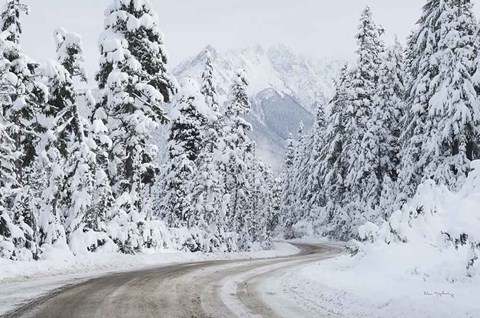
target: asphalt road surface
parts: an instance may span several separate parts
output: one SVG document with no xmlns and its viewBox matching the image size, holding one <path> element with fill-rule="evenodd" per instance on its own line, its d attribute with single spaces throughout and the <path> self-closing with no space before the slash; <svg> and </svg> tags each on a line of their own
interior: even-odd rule
<svg viewBox="0 0 480 318">
<path fill-rule="evenodd" d="M 41 318 L 107 318 L 137 318 L 150 317 L 173 318 L 262 317 L 270 318 L 285 317 L 291 318 L 312 316 L 296 307 L 294 303 L 288 305 L 288 299 L 278 299 L 277 304 L 282 303 L 281 309 L 265 301 L 261 289 L 257 288 L 262 279 L 305 264 L 331 258 L 341 253 L 341 249 L 332 245 L 294 244 L 302 251 L 294 256 L 266 259 L 203 262 L 175 265 L 123 273 L 112 274 L 60 289 L 31 302 L 4 317 Z M 270 299 L 276 295 L 268 295 Z"/>
</svg>

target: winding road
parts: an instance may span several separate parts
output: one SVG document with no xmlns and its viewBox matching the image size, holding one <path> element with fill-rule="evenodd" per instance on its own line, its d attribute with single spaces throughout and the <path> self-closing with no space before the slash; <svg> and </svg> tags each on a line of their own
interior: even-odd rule
<svg viewBox="0 0 480 318">
<path fill-rule="evenodd" d="M 101 318 L 108 317 L 119 318 L 126 317 L 130 318 L 151 317 L 179 318 L 256 317 L 276 318 L 281 317 L 312 317 L 309 313 L 303 311 L 281 295 L 273 292 L 267 294 L 259 288 L 259 284 L 265 279 L 307 263 L 315 262 L 337 256 L 342 250 L 334 245 L 320 244 L 293 244 L 302 250 L 298 255 L 278 258 L 232 261 L 211 261 L 168 266 L 130 272 L 113 274 L 97 278 L 75 285 L 66 287 L 33 301 L 5 316 L 9 318 L 18 317 L 27 318 Z"/>
</svg>

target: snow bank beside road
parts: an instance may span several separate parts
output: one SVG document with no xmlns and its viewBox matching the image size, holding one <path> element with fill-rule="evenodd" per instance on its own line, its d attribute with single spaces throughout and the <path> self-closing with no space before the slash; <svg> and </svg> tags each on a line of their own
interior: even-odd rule
<svg viewBox="0 0 480 318">
<path fill-rule="evenodd" d="M 198 261 L 264 258 L 293 255 L 299 252 L 299 249 L 292 245 L 287 243 L 273 243 L 273 249 L 268 251 L 250 252 L 216 253 L 190 253 L 167 250 L 161 252 L 130 255 L 116 253 L 94 254 L 88 254 L 81 257 L 75 257 L 68 253 L 62 253 L 59 251 L 52 257 L 46 260 L 20 262 L 22 261 L 11 261 L 0 258 L 0 284 L 16 281 L 28 280 L 33 278 L 40 277 L 74 274 L 99 274 L 111 271 L 123 271 L 141 267 L 173 264 L 178 263 L 184 263 Z"/>
<path fill-rule="evenodd" d="M 357 255 L 352 257 L 348 255 L 313 265 L 305 266 L 300 270 L 290 273 L 282 278 L 283 290 L 301 306 L 307 307 L 317 315 L 330 315 L 334 317 L 418 317 L 447 318 L 480 317 L 480 160 L 472 163 L 473 169 L 462 188 L 457 192 L 450 191 L 445 187 L 436 185 L 428 180 L 420 186 L 414 198 L 400 211 L 395 212 L 389 220 L 380 226 L 370 223 L 360 227 L 359 234 L 363 241 L 349 243 L 349 249 Z"/>
<path fill-rule="evenodd" d="M 397 246 L 385 251 L 368 257 L 363 258 L 359 261 L 346 256 L 303 267 L 290 272 L 282 277 L 281 285 L 284 292 L 300 307 L 304 308 L 314 316 L 343 317 L 372 317 L 391 318 L 395 317 L 426 318 L 447 318 L 480 317 L 480 305 L 477 298 L 480 293 L 480 279 L 471 279 L 457 282 L 453 284 L 445 280 L 430 280 L 409 272 L 406 263 L 410 261 L 413 253 Z M 426 253 L 423 257 L 428 258 L 432 253 Z"/>
<path fill-rule="evenodd" d="M 361 264 L 363 258 L 369 259 L 376 256 L 389 255 L 393 260 L 398 253 L 403 255 L 399 261 L 403 264 L 406 271 L 425 280 L 445 280 L 452 283 L 478 278 L 480 270 L 480 160 L 473 163 L 473 170 L 460 190 L 455 193 L 442 186 L 437 186 L 430 180 L 420 186 L 415 196 L 403 210 L 395 212 L 390 219 L 378 228 L 372 224 L 368 224 L 360 228 L 360 236 L 366 242 L 360 243 L 355 241 L 352 245 L 352 249 L 358 253 L 356 257 Z"/>
</svg>

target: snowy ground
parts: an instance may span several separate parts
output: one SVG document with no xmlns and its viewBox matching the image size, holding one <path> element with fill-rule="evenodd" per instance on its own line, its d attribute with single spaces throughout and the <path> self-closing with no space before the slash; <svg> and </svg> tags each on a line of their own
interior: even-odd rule
<svg viewBox="0 0 480 318">
<path fill-rule="evenodd" d="M 298 248 L 286 243 L 274 243 L 274 249 L 270 251 L 246 253 L 225 253 L 201 254 L 183 253 L 172 251 L 165 251 L 160 253 L 146 254 L 133 256 L 118 254 L 91 255 L 80 259 L 66 256 L 60 261 L 56 259 L 34 262 L 13 262 L 0 259 L 0 315 L 4 314 L 21 304 L 63 286 L 80 282 L 95 277 L 114 272 L 128 271 L 157 266 L 177 264 L 201 261 L 265 258 L 293 255 L 299 252 Z"/>
<path fill-rule="evenodd" d="M 396 246 L 390 247 L 384 251 L 368 255 L 360 259 L 354 259 L 347 255 L 324 261 L 290 268 L 264 279 L 258 287 L 266 303 L 272 304 L 280 317 L 287 317 L 286 313 L 291 312 L 291 301 L 313 317 L 376 317 L 387 318 L 394 317 L 425 318 L 475 318 L 480 317 L 480 278 L 451 282 L 446 280 L 430 279 L 422 274 L 416 273 L 407 264 L 413 259 L 409 247 Z M 422 259 L 426 262 L 435 250 L 425 249 Z"/>
<path fill-rule="evenodd" d="M 296 306 L 302 308 L 314 317 L 352 317 L 467 318 L 480 318 L 480 161 L 475 161 L 465 183 L 458 192 L 452 192 L 443 186 L 437 186 L 431 181 L 427 181 L 419 187 L 417 193 L 401 210 L 394 213 L 391 218 L 379 227 L 371 223 L 361 227 L 358 232 L 364 241 L 351 244 L 358 247 L 358 253 L 354 258 L 347 254 L 337 258 L 304 265 L 279 272 L 261 281 L 258 287 L 263 293 L 265 302 L 271 304 L 275 302 L 279 317 L 287 317 L 281 313 L 288 312 L 288 301 L 293 299 Z"/>
<path fill-rule="evenodd" d="M 424 318 L 480 318 L 480 304 L 477 299 L 480 294 L 480 277 L 451 281 L 441 278 L 444 274 L 439 263 L 432 264 L 432 260 L 439 260 L 438 249 L 425 246 L 418 248 L 412 253 L 410 245 L 386 245 L 383 250 L 371 250 L 363 256 L 354 258 L 344 255 L 330 259 L 327 252 L 324 259 L 312 263 L 306 259 L 256 268 L 234 275 L 235 272 L 214 284 L 221 286 L 222 301 L 240 317 L 250 317 L 242 302 L 254 301 L 253 305 L 263 303 L 273 310 L 273 316 L 293 318 L 324 317 L 368 317 L 391 318 L 395 317 Z M 298 249 L 286 243 L 276 243 L 274 251 L 250 253 L 216 254 L 196 254 L 172 252 L 133 256 L 120 255 L 96 256 L 81 260 L 65 260 L 62 264 L 45 262 L 13 264 L 2 261 L 0 274 L 3 280 L 0 284 L 0 315 L 28 300 L 60 287 L 112 272 L 128 271 L 156 266 L 210 260 L 261 258 L 297 254 Z M 198 275 L 210 276 L 203 268 Z M 305 243 L 318 243 L 318 240 L 304 240 Z M 334 247 L 340 247 L 344 244 L 330 243 Z M 447 256 L 444 264 L 450 267 Z M 220 273 L 215 266 L 212 273 Z M 440 275 L 435 276 L 435 268 Z"/>
</svg>

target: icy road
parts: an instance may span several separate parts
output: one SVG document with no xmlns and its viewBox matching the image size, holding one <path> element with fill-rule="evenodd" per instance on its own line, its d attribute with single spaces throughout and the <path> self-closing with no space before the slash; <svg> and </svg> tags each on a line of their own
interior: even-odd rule
<svg viewBox="0 0 480 318">
<path fill-rule="evenodd" d="M 102 317 L 163 317 L 167 318 L 234 317 L 312 317 L 306 312 L 304 312 L 280 292 L 268 292 L 259 287 L 262 281 L 305 264 L 334 257 L 342 251 L 334 245 L 320 244 L 293 244 L 302 249 L 300 253 L 293 256 L 270 259 L 201 262 L 162 267 L 125 273 L 112 274 L 60 289 L 42 298 L 32 301 L 5 317 L 57 318 L 64 317 L 70 318 L 85 317 L 91 318 Z"/>
</svg>

